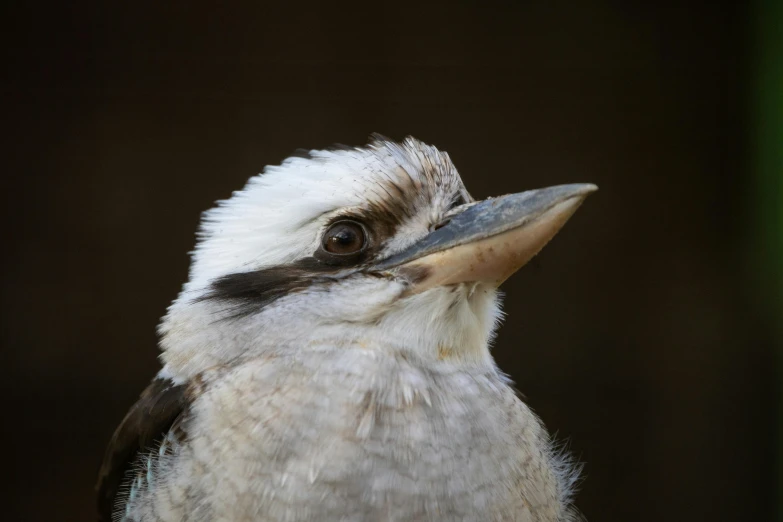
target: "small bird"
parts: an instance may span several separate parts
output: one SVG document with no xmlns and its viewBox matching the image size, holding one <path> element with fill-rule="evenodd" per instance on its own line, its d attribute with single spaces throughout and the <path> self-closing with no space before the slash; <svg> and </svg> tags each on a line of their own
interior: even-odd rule
<svg viewBox="0 0 783 522">
<path fill-rule="evenodd" d="M 476 202 L 466 190 L 448 155 L 411 137 L 399 143 L 375 134 L 367 146 L 302 152 L 250 179 L 245 187 L 204 214 L 187 282 L 159 324 L 162 368 L 118 427 L 106 452 L 98 483 L 100 520 L 145 522 L 260 521 L 571 521 L 580 518 L 570 501 L 578 470 L 555 446 L 535 414 L 520 400 L 507 377 L 497 367 L 488 349 L 501 316 L 497 287 L 546 245 L 595 187 L 591 184 L 560 185 Z"/>
</svg>

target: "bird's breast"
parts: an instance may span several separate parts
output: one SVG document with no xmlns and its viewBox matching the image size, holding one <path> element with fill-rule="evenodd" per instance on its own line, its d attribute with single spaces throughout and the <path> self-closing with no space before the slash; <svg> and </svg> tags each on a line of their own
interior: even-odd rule
<svg viewBox="0 0 783 522">
<path fill-rule="evenodd" d="M 544 436 L 539 422 L 491 368 L 474 371 L 418 365 L 409 360 L 360 348 L 336 351 L 324 350 L 287 356 L 259 358 L 205 376 L 204 391 L 193 405 L 188 422 L 188 442 L 173 467 L 171 482 L 181 489 L 182 498 L 200 497 L 203 519 L 244 520 L 397 520 L 504 519 L 527 520 L 521 515 L 531 509 L 557 511 L 555 479 L 548 465 Z M 184 518 L 198 521 L 196 512 Z"/>
</svg>

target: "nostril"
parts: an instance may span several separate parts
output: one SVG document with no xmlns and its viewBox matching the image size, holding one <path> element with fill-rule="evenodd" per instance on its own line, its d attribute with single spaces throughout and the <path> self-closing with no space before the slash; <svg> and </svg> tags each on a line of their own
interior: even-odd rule
<svg viewBox="0 0 783 522">
<path fill-rule="evenodd" d="M 437 230 L 447 225 L 450 221 L 450 219 L 449 219 L 442 221 L 434 226 L 432 231 Z"/>
</svg>

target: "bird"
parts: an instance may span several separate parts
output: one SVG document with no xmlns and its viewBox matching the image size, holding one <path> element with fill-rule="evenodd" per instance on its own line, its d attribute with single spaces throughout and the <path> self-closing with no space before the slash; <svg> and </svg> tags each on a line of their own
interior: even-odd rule
<svg viewBox="0 0 783 522">
<path fill-rule="evenodd" d="M 571 501 L 580 469 L 554 440 L 493 359 L 490 349 L 502 315 L 498 287 L 542 249 L 597 186 L 587 183 L 559 185 L 476 201 L 468 192 L 448 154 L 409 136 L 399 142 L 374 134 L 364 146 L 303 150 L 250 178 L 244 187 L 203 214 L 186 283 L 158 325 L 161 368 L 117 428 L 106 450 L 97 485 L 99 518 L 102 522 L 245 521 L 469 521 L 571 522 L 582 517 Z"/>
</svg>

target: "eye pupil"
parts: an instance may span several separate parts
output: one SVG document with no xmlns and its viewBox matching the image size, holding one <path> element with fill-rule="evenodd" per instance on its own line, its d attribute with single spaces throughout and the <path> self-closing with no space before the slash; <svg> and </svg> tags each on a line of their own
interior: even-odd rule
<svg viewBox="0 0 783 522">
<path fill-rule="evenodd" d="M 324 236 L 323 246 L 324 250 L 333 254 L 344 255 L 357 253 L 363 249 L 365 245 L 365 235 L 363 227 L 357 223 L 348 221 L 335 223 L 329 228 Z"/>
<path fill-rule="evenodd" d="M 329 238 L 332 241 L 344 245 L 349 245 L 353 242 L 356 241 L 356 237 L 353 233 L 346 230 L 341 230 Z"/>
</svg>

